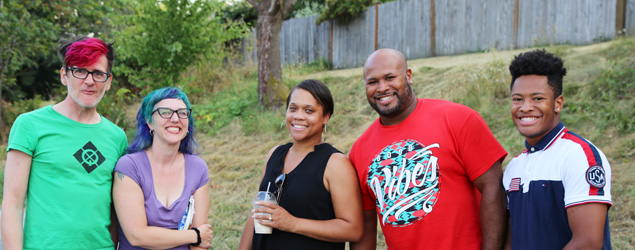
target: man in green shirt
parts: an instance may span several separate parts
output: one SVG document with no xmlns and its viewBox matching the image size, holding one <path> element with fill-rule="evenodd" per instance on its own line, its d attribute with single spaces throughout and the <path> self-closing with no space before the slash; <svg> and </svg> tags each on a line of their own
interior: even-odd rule
<svg viewBox="0 0 635 250">
<path fill-rule="evenodd" d="M 2 206 L 1 230 L 3 243 L 6 250 L 17 249 L 115 249 L 116 240 L 116 224 L 113 219 L 111 193 L 113 167 L 128 145 L 124 131 L 96 112 L 96 106 L 111 85 L 114 50 L 113 46 L 95 38 L 82 37 L 63 42 L 58 51 L 64 64 L 60 71 L 61 83 L 67 87 L 68 94 L 62 102 L 19 115 L 10 131 L 4 179 L 4 198 Z"/>
</svg>

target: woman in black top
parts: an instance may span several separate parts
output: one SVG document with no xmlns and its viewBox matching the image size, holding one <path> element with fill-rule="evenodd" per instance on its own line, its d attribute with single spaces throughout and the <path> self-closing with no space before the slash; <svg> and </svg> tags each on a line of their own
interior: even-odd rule
<svg viewBox="0 0 635 250">
<path fill-rule="evenodd" d="M 239 246 L 239 250 L 256 249 L 344 249 L 346 241 L 359 241 L 363 233 L 363 215 L 360 188 L 355 170 L 347 157 L 329 144 L 323 142 L 322 133 L 333 112 L 333 100 L 329 89 L 322 83 L 316 80 L 305 80 L 293 88 L 287 99 L 286 126 L 293 138 L 293 142 L 272 148 L 267 157 L 259 190 L 264 192 L 271 181 L 270 191 L 278 193 L 279 205 L 263 202 L 259 205 L 265 206 L 252 211 L 256 213 L 268 213 L 272 215 L 255 215 L 261 224 L 273 228 L 272 234 L 255 234 L 253 220 L 251 216 L 247 221 Z M 277 181 L 282 187 L 280 192 L 275 184 Z"/>
</svg>

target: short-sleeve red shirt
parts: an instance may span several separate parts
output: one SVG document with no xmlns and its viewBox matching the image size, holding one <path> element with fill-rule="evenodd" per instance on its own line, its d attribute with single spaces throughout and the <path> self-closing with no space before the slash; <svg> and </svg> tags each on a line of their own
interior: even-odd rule
<svg viewBox="0 0 635 250">
<path fill-rule="evenodd" d="M 496 161 L 505 159 L 507 153 L 493 136 L 487 125 L 477 112 L 465 106 L 448 101 L 431 99 L 418 99 L 417 106 L 411 115 L 398 125 L 382 126 L 378 118 L 354 144 L 349 156 L 357 171 L 363 195 L 364 210 L 375 209 L 389 249 L 479 249 L 481 245 L 480 212 L 480 193 L 471 182 L 489 169 Z"/>
</svg>

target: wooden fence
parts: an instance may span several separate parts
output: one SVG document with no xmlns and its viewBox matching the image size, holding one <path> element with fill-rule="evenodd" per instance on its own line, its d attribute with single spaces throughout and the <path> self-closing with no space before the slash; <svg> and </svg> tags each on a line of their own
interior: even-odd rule
<svg viewBox="0 0 635 250">
<path fill-rule="evenodd" d="M 623 28 L 626 34 L 631 36 L 635 35 L 635 0 L 626 0 L 625 8 L 624 12 L 625 18 L 624 22 L 624 26 Z"/>
<path fill-rule="evenodd" d="M 378 48 L 393 48 L 401 51 L 409 59 L 421 58 L 442 55 L 451 55 L 495 49 L 502 50 L 553 44 L 573 44 L 578 45 L 613 39 L 616 33 L 616 5 L 623 4 L 624 28 L 627 34 L 635 34 L 635 0 L 481 0 L 477 1 L 463 0 L 400 0 L 380 5 L 370 7 L 356 19 L 348 23 L 324 22 L 319 25 L 315 24 L 316 17 L 297 18 L 285 21 L 280 35 L 281 57 L 285 64 L 309 63 L 320 59 L 329 60 L 335 68 L 348 68 L 361 66 L 368 55 Z M 255 48 L 255 31 L 244 40 L 245 48 L 243 53 L 245 60 L 255 60 L 256 54 L 248 48 Z"/>
</svg>

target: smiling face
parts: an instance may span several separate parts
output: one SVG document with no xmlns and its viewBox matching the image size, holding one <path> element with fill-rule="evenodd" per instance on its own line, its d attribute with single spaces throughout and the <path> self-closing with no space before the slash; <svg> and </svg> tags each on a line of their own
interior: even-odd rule
<svg viewBox="0 0 635 250">
<path fill-rule="evenodd" d="M 330 115 L 324 115 L 323 108 L 313 96 L 306 90 L 297 87 L 290 95 L 289 102 L 286 113 L 286 125 L 294 141 L 313 141 L 313 143 L 318 144 L 321 142 L 321 135 L 323 128 L 328 122 L 330 118 Z"/>
<path fill-rule="evenodd" d="M 387 125 L 392 125 L 398 123 L 407 117 L 413 111 L 416 104 L 412 88 L 412 74 L 411 70 L 407 68 L 404 58 L 394 53 L 394 50 L 378 50 L 369 57 L 364 66 L 364 78 L 367 94 L 367 99 L 372 108 L 380 115 L 382 124 Z"/>
<path fill-rule="evenodd" d="M 92 73 L 85 79 L 79 79 L 73 76 L 72 71 L 62 68 L 60 72 L 61 81 L 63 85 L 67 86 L 68 93 L 67 98 L 71 98 L 77 105 L 83 108 L 95 108 L 103 97 L 106 91 L 110 89 L 112 78 L 110 76 L 106 82 L 94 82 Z M 92 72 L 96 71 L 107 72 L 108 67 L 108 63 L 105 55 L 102 55 L 94 64 L 87 66 L 77 68 L 82 68 Z M 75 67 L 75 65 L 69 65 L 67 66 Z"/>
<path fill-rule="evenodd" d="M 548 79 L 547 76 L 535 75 L 524 75 L 516 79 L 511 90 L 511 113 L 514 123 L 521 135 L 525 136 L 529 145 L 534 145 L 538 142 L 560 122 L 559 114 L 563 106 L 563 99 L 562 94 L 555 99 L 553 90 L 547 83 Z"/>
<path fill-rule="evenodd" d="M 188 132 L 188 126 L 189 118 L 181 119 L 176 112 L 173 113 L 171 118 L 164 118 L 159 115 L 158 112 L 152 112 L 152 122 L 147 123 L 150 129 L 154 131 L 153 140 L 153 144 L 160 143 L 165 143 L 169 145 L 178 144 L 184 139 Z M 159 108 L 166 108 L 175 110 L 187 108 L 186 104 L 181 99 L 163 99 L 155 105 L 153 111 Z"/>
</svg>

